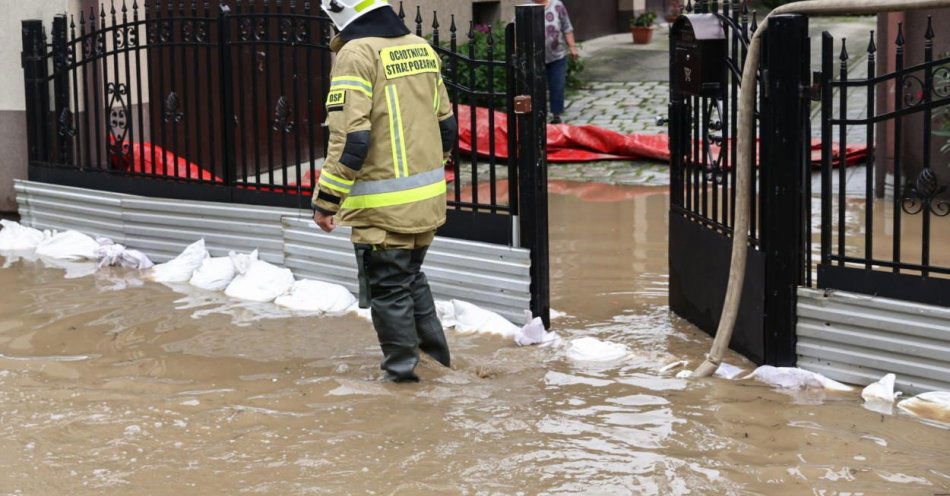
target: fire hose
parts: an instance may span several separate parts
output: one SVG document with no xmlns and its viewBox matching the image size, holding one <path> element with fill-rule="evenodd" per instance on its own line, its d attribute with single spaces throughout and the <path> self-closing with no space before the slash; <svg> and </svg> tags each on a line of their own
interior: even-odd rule
<svg viewBox="0 0 950 496">
<path fill-rule="evenodd" d="M 767 30 L 769 17 L 781 14 L 875 14 L 881 12 L 932 9 L 950 6 L 950 0 L 808 0 L 783 5 L 772 11 L 762 22 L 752 37 L 742 71 L 738 107 L 737 146 L 739 150 L 736 167 L 737 178 L 735 208 L 736 213 L 728 283 L 722 311 L 713 344 L 704 361 L 691 373 L 691 377 L 707 377 L 713 374 L 719 366 L 733 334 L 738 314 L 746 269 L 749 227 L 750 223 L 749 212 L 752 148 L 750 144 L 753 140 L 753 114 L 755 102 L 756 76 L 759 60 L 761 37 Z"/>
</svg>

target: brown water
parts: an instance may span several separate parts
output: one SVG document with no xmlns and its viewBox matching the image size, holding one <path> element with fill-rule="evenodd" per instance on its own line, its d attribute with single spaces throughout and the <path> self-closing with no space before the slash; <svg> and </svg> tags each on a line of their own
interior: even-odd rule
<svg viewBox="0 0 950 496">
<path fill-rule="evenodd" d="M 423 364 L 421 385 L 382 384 L 372 326 L 353 317 L 311 318 L 290 316 L 270 305 L 241 305 L 207 293 L 180 294 L 160 284 L 137 282 L 131 272 L 108 271 L 72 280 L 38 262 L 16 262 L 0 273 L 0 394 L 0 494 L 48 495 L 67 494 L 485 494 L 802 494 L 927 495 L 950 492 L 950 431 L 906 415 L 884 415 L 864 409 L 856 394 L 782 393 L 749 381 L 681 380 L 654 370 L 676 359 L 698 361 L 709 345 L 709 338 L 666 310 L 666 191 L 658 188 L 618 188 L 612 202 L 589 202 L 584 194 L 551 195 L 553 307 L 570 314 L 555 325 L 563 337 L 592 336 L 627 343 L 636 356 L 623 366 L 600 370 L 578 368 L 552 349 L 517 348 L 498 337 L 449 335 L 457 370 Z M 729 362 L 750 366 L 734 354 Z"/>
</svg>

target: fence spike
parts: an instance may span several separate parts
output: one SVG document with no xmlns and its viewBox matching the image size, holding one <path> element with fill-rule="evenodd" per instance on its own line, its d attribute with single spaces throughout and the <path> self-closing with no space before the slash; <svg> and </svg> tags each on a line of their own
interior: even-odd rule
<svg viewBox="0 0 950 496">
<path fill-rule="evenodd" d="M 122 3 L 121 11 L 123 14 L 124 17 L 128 10 L 127 8 L 126 1 L 126 0 L 123 0 Z"/>
<path fill-rule="evenodd" d="M 468 33 L 468 37 L 470 41 L 474 41 L 475 37 L 474 20 L 470 20 L 470 28 Z"/>
<path fill-rule="evenodd" d="M 137 11 L 138 7 L 138 0 L 133 0 L 132 7 L 133 11 Z"/>
<path fill-rule="evenodd" d="M 895 43 L 898 48 L 901 49 L 905 43 L 904 37 L 903 33 L 902 22 L 898 22 L 898 31 Z"/>
<path fill-rule="evenodd" d="M 752 12 L 752 16 L 751 33 L 755 33 L 756 32 L 758 28 L 757 17 L 757 12 L 758 11 L 754 10 Z"/>
<path fill-rule="evenodd" d="M 744 2 L 742 3 L 741 14 L 744 16 L 748 16 L 749 13 L 748 2 Z"/>
<path fill-rule="evenodd" d="M 874 39 L 874 30 L 870 30 L 870 37 L 868 46 L 867 50 L 869 54 L 869 55 L 873 57 L 873 55 L 876 51 L 876 45 Z"/>
<path fill-rule="evenodd" d="M 487 33 L 487 43 L 490 51 L 493 47 L 494 43 L 494 39 L 492 31 L 491 26 L 487 26 L 488 29 L 486 35 Z M 489 57 L 489 61 L 493 58 Z"/>
<path fill-rule="evenodd" d="M 432 27 L 435 33 L 436 32 L 437 32 L 439 27 L 440 27 L 437 16 L 437 11 L 433 9 L 433 20 Z"/>
<path fill-rule="evenodd" d="M 454 14 L 451 14 L 450 32 L 454 38 L 455 34 L 456 36 L 457 29 Z"/>
<path fill-rule="evenodd" d="M 687 13 L 691 13 L 693 10 L 692 0 L 688 0 L 686 5 L 685 10 Z"/>
<path fill-rule="evenodd" d="M 415 23 L 416 25 L 417 31 L 421 31 L 422 24 L 423 22 L 423 18 L 421 12 L 421 6 L 417 6 L 417 11 L 415 19 Z"/>
<path fill-rule="evenodd" d="M 932 22 L 932 16 L 928 16 L 928 20 L 927 29 L 925 35 L 925 39 L 929 40 L 933 40 L 935 36 L 935 35 Z"/>
<path fill-rule="evenodd" d="M 74 16 L 71 13 L 70 15 L 70 29 L 74 29 L 76 25 Z"/>
<path fill-rule="evenodd" d="M 404 6 L 402 1 L 399 2 L 399 6 L 398 17 L 404 22 L 405 20 L 405 15 Z"/>
<path fill-rule="evenodd" d="M 117 12 L 115 6 L 115 0 L 111 0 L 110 5 L 110 14 L 113 16 L 115 16 L 116 12 Z"/>
<path fill-rule="evenodd" d="M 849 56 L 846 46 L 846 38 L 842 38 L 842 47 L 840 52 L 839 59 L 843 62 L 848 60 Z"/>
</svg>

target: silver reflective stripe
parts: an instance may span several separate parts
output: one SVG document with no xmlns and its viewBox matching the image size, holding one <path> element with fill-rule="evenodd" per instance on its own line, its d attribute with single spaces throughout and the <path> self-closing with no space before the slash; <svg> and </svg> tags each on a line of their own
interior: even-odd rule
<svg viewBox="0 0 950 496">
<path fill-rule="evenodd" d="M 331 83 L 331 87 L 350 85 L 357 86 L 363 88 L 369 92 L 372 93 L 373 88 L 362 81 L 351 79 L 334 78 Z"/>
<path fill-rule="evenodd" d="M 319 181 L 325 183 L 334 185 L 344 190 L 349 191 L 352 187 L 352 186 L 337 181 L 330 178 L 325 175 L 321 175 Z"/>
<path fill-rule="evenodd" d="M 356 196 L 401 191 L 425 186 L 439 182 L 445 178 L 445 172 L 443 168 L 437 168 L 432 170 L 410 176 L 382 180 L 370 181 L 357 181 L 350 191 L 350 197 Z"/>
</svg>

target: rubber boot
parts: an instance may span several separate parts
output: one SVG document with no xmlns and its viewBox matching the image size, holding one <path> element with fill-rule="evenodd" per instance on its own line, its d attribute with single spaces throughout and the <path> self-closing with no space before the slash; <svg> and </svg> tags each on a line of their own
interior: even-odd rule
<svg viewBox="0 0 950 496">
<path fill-rule="evenodd" d="M 417 334 L 420 342 L 420 349 L 446 367 L 450 367 L 450 354 L 441 323 L 438 318 L 433 298 L 425 274 L 420 271 L 428 248 L 421 248 L 412 251 L 411 260 L 411 270 L 415 276 L 411 288 L 414 307 L 414 315 Z"/>
<path fill-rule="evenodd" d="M 418 381 L 418 377 L 413 371 L 419 360 L 417 348 L 420 342 L 417 336 L 413 309 L 412 286 L 415 274 L 411 270 L 412 251 L 404 249 L 376 250 L 368 252 L 366 272 L 369 288 L 372 319 L 384 357 L 380 367 L 386 372 L 386 379 L 397 382 Z"/>
</svg>

